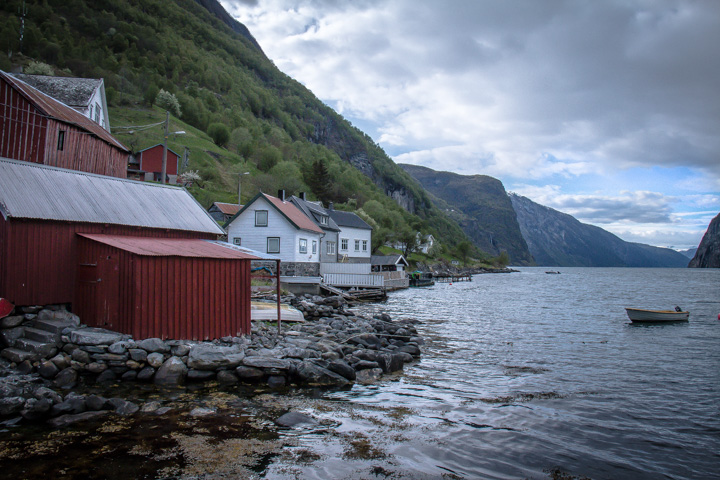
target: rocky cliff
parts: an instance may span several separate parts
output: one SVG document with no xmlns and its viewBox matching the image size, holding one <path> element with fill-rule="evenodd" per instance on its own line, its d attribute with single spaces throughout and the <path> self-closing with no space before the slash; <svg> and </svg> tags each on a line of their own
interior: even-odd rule
<svg viewBox="0 0 720 480">
<path fill-rule="evenodd" d="M 670 249 L 634 243 L 626 242 L 614 235 L 598 227 L 582 223 L 571 216 L 538 204 L 524 197 L 511 193 L 509 197 L 515 210 L 520 228 L 530 250 L 538 265 L 549 266 L 614 267 L 684 267 L 687 260 L 683 255 Z"/>
<path fill-rule="evenodd" d="M 503 251 L 507 251 L 512 265 L 529 265 L 534 263 L 519 227 L 513 207 L 501 182 L 493 177 L 481 175 L 466 176 L 448 172 L 439 172 L 425 167 L 403 164 L 399 165 L 414 178 L 431 194 L 435 197 L 434 203 L 458 223 L 465 233 L 477 247 L 493 255 L 497 255 Z"/>
<path fill-rule="evenodd" d="M 694 268 L 720 268 L 720 214 L 718 214 L 711 222 L 699 246 L 695 255 L 690 262 L 688 266 Z"/>
</svg>

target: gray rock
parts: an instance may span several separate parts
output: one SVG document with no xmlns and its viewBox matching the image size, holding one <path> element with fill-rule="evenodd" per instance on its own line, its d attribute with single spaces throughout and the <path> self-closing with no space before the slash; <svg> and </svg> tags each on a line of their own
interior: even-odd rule
<svg viewBox="0 0 720 480">
<path fill-rule="evenodd" d="M 221 384 L 225 385 L 234 384 L 238 383 L 238 377 L 231 371 L 222 370 L 222 371 L 217 372 L 217 381 Z"/>
<path fill-rule="evenodd" d="M 30 360 L 26 359 L 19 363 L 16 368 L 17 372 L 22 375 L 27 375 L 33 373 L 34 369 L 34 367 Z M 2 352 L 4 352 L 8 350 L 7 348 L 6 350 Z"/>
<path fill-rule="evenodd" d="M 63 389 L 67 389 L 71 388 L 75 386 L 77 382 L 78 376 L 77 372 L 72 368 L 68 367 L 60 371 L 56 376 L 54 380 L 54 385 L 59 388 Z"/>
<path fill-rule="evenodd" d="M 356 382 L 362 384 L 372 384 L 377 382 L 381 377 L 383 372 L 381 368 L 375 368 L 371 369 L 360 370 L 356 374 Z"/>
<path fill-rule="evenodd" d="M 160 368 L 164 362 L 164 357 L 162 353 L 159 353 L 155 352 L 157 353 L 152 353 L 147 356 L 147 363 L 154 368 Z"/>
<path fill-rule="evenodd" d="M 149 338 L 136 342 L 137 348 L 140 348 L 150 353 L 158 352 L 163 353 L 170 353 L 171 349 L 169 345 L 168 345 L 159 338 Z"/>
<path fill-rule="evenodd" d="M 133 361 L 140 362 L 146 362 L 148 357 L 148 354 L 146 350 L 136 348 L 132 348 L 128 350 L 130 357 Z"/>
<path fill-rule="evenodd" d="M 307 361 L 304 361 L 297 366 L 295 374 L 298 376 L 303 383 L 314 386 L 343 386 L 349 383 L 346 378 L 334 372 L 314 364 Z"/>
<path fill-rule="evenodd" d="M 0 328 L 7 329 L 20 326 L 23 322 L 25 320 L 24 316 L 20 315 L 10 316 L 0 319 Z"/>
<path fill-rule="evenodd" d="M 138 372 L 134 370 L 129 370 L 121 375 L 121 380 L 124 381 L 133 381 L 136 379 Z"/>
<path fill-rule="evenodd" d="M 46 398 L 41 399 L 31 398 L 25 402 L 23 410 L 20 412 L 22 417 L 27 420 L 33 421 L 38 420 L 47 416 L 53 406 L 52 401 Z"/>
<path fill-rule="evenodd" d="M 112 398 L 108 400 L 109 403 L 117 414 L 125 416 L 126 415 L 131 415 L 139 411 L 140 407 L 136 404 L 132 402 L 123 399 L 117 398 Z"/>
<path fill-rule="evenodd" d="M 0 398 L 0 416 L 8 416 L 19 413 L 23 409 L 26 399 L 20 396 L 14 396 L 12 397 L 8 397 Z"/>
<path fill-rule="evenodd" d="M 248 356 L 243 359 L 242 364 L 245 366 L 259 368 L 265 368 L 270 369 L 272 368 L 280 370 L 286 370 L 290 368 L 291 364 L 288 360 L 274 358 L 270 357 L 262 356 Z"/>
<path fill-rule="evenodd" d="M 407 353 L 413 356 L 414 357 L 420 356 L 421 352 L 418 346 L 408 344 L 408 345 L 403 346 L 398 348 L 396 351 L 402 353 Z"/>
<path fill-rule="evenodd" d="M 178 344 L 180 345 L 173 346 L 171 350 L 172 354 L 172 355 L 176 356 L 181 357 L 185 356 L 189 354 L 190 348 L 188 345 L 182 344 Z"/>
<path fill-rule="evenodd" d="M 353 368 L 357 371 L 368 369 L 371 369 L 380 368 L 379 362 L 365 360 L 361 360 L 353 364 Z"/>
<path fill-rule="evenodd" d="M 87 364 L 91 362 L 91 359 L 89 353 L 83 350 L 78 348 L 78 349 L 73 350 L 71 354 L 71 358 L 76 361 L 82 363 Z"/>
<path fill-rule="evenodd" d="M 197 370 L 215 370 L 222 367 L 234 368 L 241 364 L 245 358 L 245 354 L 240 345 L 226 346 L 220 346 L 208 343 L 194 344 L 190 349 L 188 359 L 188 367 Z"/>
<path fill-rule="evenodd" d="M 301 413 L 295 412 L 288 412 L 275 420 L 275 423 L 280 426 L 287 427 L 293 427 L 304 424 L 307 425 L 314 425 L 318 424 L 318 421 L 311 417 L 307 415 Z"/>
<path fill-rule="evenodd" d="M 164 362 L 154 375 L 154 383 L 157 385 L 179 385 L 183 383 L 187 374 L 188 368 L 182 361 L 180 358 L 173 356 Z"/>
<path fill-rule="evenodd" d="M 18 327 L 4 329 L 0 330 L 0 345 L 7 347 L 12 347 L 17 339 L 21 338 L 24 333 L 24 327 Z"/>
<path fill-rule="evenodd" d="M 161 403 L 158 401 L 151 401 L 141 405 L 143 406 L 139 409 L 143 413 L 152 413 L 156 412 L 160 407 L 161 409 Z"/>
<path fill-rule="evenodd" d="M 189 412 L 189 415 L 195 417 L 199 417 L 211 415 L 215 414 L 217 412 L 213 409 L 204 407 L 197 407 L 195 408 Z"/>
<path fill-rule="evenodd" d="M 108 347 L 108 352 L 112 354 L 114 354 L 121 355 L 126 353 L 127 351 L 128 342 L 122 341 L 114 343 Z"/>
<path fill-rule="evenodd" d="M 265 372 L 261 369 L 252 367 L 242 366 L 238 366 L 235 370 L 236 375 L 239 377 L 241 381 L 248 382 L 252 383 L 260 380 L 265 377 Z"/>
<path fill-rule="evenodd" d="M 340 360 L 334 360 L 329 363 L 328 368 L 331 371 L 340 375 L 350 381 L 354 381 L 356 377 L 356 373 L 354 368 L 347 364 L 347 362 Z"/>
<path fill-rule="evenodd" d="M 86 399 L 86 403 L 87 409 L 95 411 L 108 409 L 110 408 L 114 408 L 109 402 L 107 398 L 97 395 L 89 395 Z"/>
<path fill-rule="evenodd" d="M 148 366 L 146 366 L 138 372 L 136 379 L 137 381 L 144 382 L 148 382 L 152 380 L 154 376 L 155 372 L 155 368 Z"/>
<path fill-rule="evenodd" d="M 78 422 L 85 421 L 98 418 L 109 413 L 106 411 L 88 411 L 78 414 L 68 414 L 57 417 L 49 420 L 48 424 L 56 428 L 60 428 L 65 427 Z"/>
<path fill-rule="evenodd" d="M 105 383 L 114 383 L 117 379 L 117 374 L 111 369 L 107 369 L 99 374 L 96 379 L 96 383 L 100 384 Z"/>
<path fill-rule="evenodd" d="M 61 370 L 70 366 L 70 357 L 62 353 L 57 354 L 57 355 L 50 359 L 57 367 Z"/>
<path fill-rule="evenodd" d="M 60 370 L 53 362 L 48 360 L 40 364 L 38 368 L 38 372 L 40 376 L 46 379 L 54 379 Z"/>
<path fill-rule="evenodd" d="M 70 342 L 77 345 L 109 345 L 117 342 L 123 340 L 123 335 L 119 333 L 99 328 L 85 328 L 81 329 L 75 330 L 70 333 Z"/>
<path fill-rule="evenodd" d="M 284 387 L 286 384 L 286 379 L 284 376 L 280 375 L 270 375 L 267 380 L 267 385 L 271 388 L 277 388 Z"/>
<path fill-rule="evenodd" d="M 86 367 L 86 370 L 96 375 L 101 373 L 108 369 L 108 367 L 106 364 L 97 362 L 91 362 L 93 363 L 89 363 Z"/>
<path fill-rule="evenodd" d="M 124 364 L 128 360 L 129 356 L 126 354 L 98 353 L 100 354 L 92 354 L 91 358 L 96 361 L 106 362 L 111 365 L 114 361 L 117 364 Z"/>
<path fill-rule="evenodd" d="M 39 387 L 34 393 L 34 397 L 38 399 L 44 399 L 42 398 L 49 399 L 54 404 L 61 403 L 63 400 L 59 394 L 53 390 L 46 387 Z"/>
</svg>

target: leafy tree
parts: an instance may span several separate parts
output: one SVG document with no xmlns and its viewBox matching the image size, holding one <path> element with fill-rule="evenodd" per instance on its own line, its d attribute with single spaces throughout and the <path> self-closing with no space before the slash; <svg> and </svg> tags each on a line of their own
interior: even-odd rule
<svg viewBox="0 0 720 480">
<path fill-rule="evenodd" d="M 152 106 L 155 102 L 158 96 L 159 92 L 159 88 L 152 82 L 146 89 L 143 97 L 145 102 L 148 106 Z"/>
<path fill-rule="evenodd" d="M 168 111 L 178 118 L 181 116 L 181 110 L 180 105 L 175 95 L 161 88 L 155 99 L 155 103 L 161 108 Z"/>
<path fill-rule="evenodd" d="M 228 128 L 225 124 L 221 123 L 213 123 L 209 125 L 207 132 L 212 139 L 215 144 L 222 147 L 226 145 L 230 138 L 230 132 Z"/>
<path fill-rule="evenodd" d="M 493 261 L 494 265 L 500 268 L 504 268 L 505 267 L 510 263 L 510 259 L 509 255 L 506 251 L 502 251 L 497 257 L 495 257 Z"/>
<path fill-rule="evenodd" d="M 45 63 L 38 61 L 32 60 L 24 70 L 24 73 L 32 75 L 41 75 L 54 76 L 55 74 L 53 68 L 49 65 Z"/>
<path fill-rule="evenodd" d="M 406 258 L 412 253 L 416 251 L 418 247 L 418 241 L 417 232 L 412 229 L 408 227 L 404 227 L 396 233 L 395 240 L 402 246 L 402 250 L 403 254 Z"/>
<path fill-rule="evenodd" d="M 467 259 L 473 247 L 471 243 L 467 240 L 463 240 L 456 245 L 455 250 L 456 254 L 462 259 L 464 266 L 467 262 Z"/>
</svg>

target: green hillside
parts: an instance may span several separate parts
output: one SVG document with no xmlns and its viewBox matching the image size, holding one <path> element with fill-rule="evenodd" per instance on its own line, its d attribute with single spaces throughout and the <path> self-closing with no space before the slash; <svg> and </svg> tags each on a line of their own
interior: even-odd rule
<svg viewBox="0 0 720 480">
<path fill-rule="evenodd" d="M 205 207 L 214 201 L 236 201 L 238 173 L 251 172 L 243 180 L 243 201 L 260 190 L 273 194 L 282 187 L 290 193 L 308 192 L 312 198 L 335 202 L 337 208 L 360 210 L 375 222 L 374 245 L 414 229 L 433 234 L 444 244 L 453 246 L 467 239 L 457 223 L 435 207 L 422 187 L 400 168 L 368 137 L 315 97 L 310 91 L 277 69 L 266 57 L 245 27 L 218 12 L 224 12 L 215 0 L 178 0 L 172 3 L 158 0 L 105 0 L 101 2 L 75 0 L 27 2 L 23 40 L 20 44 L 22 0 L 9 0 L 0 5 L 0 69 L 10 70 L 13 65 L 24 65 L 26 73 L 44 72 L 49 64 L 54 75 L 104 78 L 109 102 L 113 131 L 133 152 L 162 142 L 162 127 L 141 128 L 164 120 L 164 109 L 174 111 L 171 130 L 185 130 L 188 134 L 170 138 L 170 147 L 182 156 L 185 146 L 190 149 L 189 170 L 197 170 L 203 179 L 191 191 Z M 117 128 L 130 125 L 137 129 Z"/>
</svg>

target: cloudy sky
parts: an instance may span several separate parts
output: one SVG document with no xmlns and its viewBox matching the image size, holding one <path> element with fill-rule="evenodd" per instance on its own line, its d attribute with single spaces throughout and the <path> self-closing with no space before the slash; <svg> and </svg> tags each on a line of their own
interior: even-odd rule
<svg viewBox="0 0 720 480">
<path fill-rule="evenodd" d="M 720 0 L 634 0 L 384 0 L 220 0 L 227 10 L 248 28 L 274 63 L 379 143 L 394 160 L 462 174 L 486 174 L 500 179 L 507 189 L 611 231 L 625 240 L 686 249 L 697 245 L 711 220 L 720 210 Z"/>
</svg>

